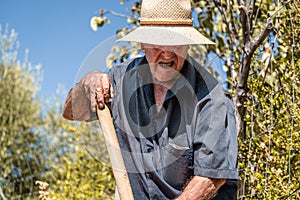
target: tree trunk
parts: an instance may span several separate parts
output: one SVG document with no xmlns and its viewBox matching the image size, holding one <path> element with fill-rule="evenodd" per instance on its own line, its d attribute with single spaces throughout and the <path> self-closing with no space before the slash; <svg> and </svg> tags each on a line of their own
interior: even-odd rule
<svg viewBox="0 0 300 200">
<path fill-rule="evenodd" d="M 262 44 L 264 40 L 268 37 L 269 33 L 273 30 L 273 25 L 271 17 L 267 19 L 266 25 L 262 32 L 255 38 L 251 38 L 251 33 L 250 20 L 249 18 L 250 14 L 248 9 L 243 6 L 239 6 L 240 11 L 243 33 L 243 37 L 244 45 L 241 65 L 235 89 L 234 101 L 235 107 L 235 111 L 237 127 L 237 132 L 240 137 L 245 138 L 246 136 L 246 124 L 244 120 L 246 113 L 246 109 L 244 105 L 247 99 L 247 93 L 248 91 L 247 82 L 250 70 L 251 62 L 252 57 L 258 46 Z"/>
</svg>

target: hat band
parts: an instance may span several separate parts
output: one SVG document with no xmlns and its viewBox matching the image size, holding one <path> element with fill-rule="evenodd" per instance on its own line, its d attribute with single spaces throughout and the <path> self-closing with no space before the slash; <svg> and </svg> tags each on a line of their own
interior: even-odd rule
<svg viewBox="0 0 300 200">
<path fill-rule="evenodd" d="M 180 25 L 185 26 L 192 26 L 192 23 L 194 22 L 190 21 L 162 21 L 156 20 L 158 21 L 146 20 L 140 20 L 140 24 L 141 26 L 146 25 L 171 25 L 182 26 Z"/>
</svg>

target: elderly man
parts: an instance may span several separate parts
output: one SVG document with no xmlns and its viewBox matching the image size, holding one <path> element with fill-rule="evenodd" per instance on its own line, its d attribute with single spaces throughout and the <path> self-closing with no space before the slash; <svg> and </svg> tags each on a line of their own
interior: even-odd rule
<svg viewBox="0 0 300 200">
<path fill-rule="evenodd" d="M 237 139 L 235 128 L 234 112 L 231 100 L 224 93 L 222 87 L 217 80 L 188 55 L 189 45 L 214 44 L 192 27 L 190 0 L 144 0 L 142 4 L 140 27 L 123 37 L 119 41 L 133 41 L 141 43 L 141 48 L 144 52 L 145 56 L 133 59 L 113 67 L 108 74 L 93 72 L 86 75 L 69 93 L 63 111 L 63 117 L 72 120 L 90 120 L 96 117 L 95 110 L 102 107 L 112 99 L 110 107 L 114 123 L 133 193 L 135 199 L 236 199 L 238 173 L 237 168 Z"/>
</svg>

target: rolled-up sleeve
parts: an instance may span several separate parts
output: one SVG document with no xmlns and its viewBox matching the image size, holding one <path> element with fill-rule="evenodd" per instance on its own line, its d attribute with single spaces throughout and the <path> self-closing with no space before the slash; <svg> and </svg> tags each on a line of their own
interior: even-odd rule
<svg viewBox="0 0 300 200">
<path fill-rule="evenodd" d="M 194 153 L 194 174 L 200 176 L 213 178 L 238 179 L 237 158 L 237 151 L 238 147 L 237 140 L 237 136 L 235 127 L 234 108 L 230 99 L 223 93 L 222 88 L 217 86 L 214 90 L 211 91 L 209 95 L 200 101 L 197 106 L 193 129 L 194 133 L 193 143 Z"/>
</svg>

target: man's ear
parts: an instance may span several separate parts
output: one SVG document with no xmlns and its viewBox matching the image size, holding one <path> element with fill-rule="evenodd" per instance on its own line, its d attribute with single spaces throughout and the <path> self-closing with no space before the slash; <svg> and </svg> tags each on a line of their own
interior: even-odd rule
<svg viewBox="0 0 300 200">
<path fill-rule="evenodd" d="M 145 44 L 141 43 L 141 50 L 145 50 L 144 45 Z"/>
</svg>

